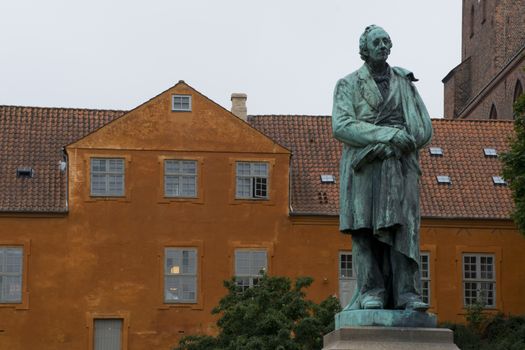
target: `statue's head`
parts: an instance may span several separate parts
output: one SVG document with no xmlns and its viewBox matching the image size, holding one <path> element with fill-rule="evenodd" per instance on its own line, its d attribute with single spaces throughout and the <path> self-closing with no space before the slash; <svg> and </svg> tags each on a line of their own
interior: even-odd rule
<svg viewBox="0 0 525 350">
<path fill-rule="evenodd" d="M 361 35 L 359 45 L 361 59 L 368 63 L 382 62 L 386 62 L 392 46 L 391 39 L 384 29 L 375 25 L 366 26 L 364 33 Z"/>
</svg>

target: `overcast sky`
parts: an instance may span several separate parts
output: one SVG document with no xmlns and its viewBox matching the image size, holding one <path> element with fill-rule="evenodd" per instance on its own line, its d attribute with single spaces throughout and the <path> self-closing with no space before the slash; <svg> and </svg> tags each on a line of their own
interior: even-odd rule
<svg viewBox="0 0 525 350">
<path fill-rule="evenodd" d="M 422 0 L 264 0 L 140 0 L 0 0 L 0 48 L 0 104 L 57 107 L 75 107 L 105 109 L 131 109 L 170 87 L 181 79 L 229 110 L 231 92 L 248 93 L 248 114 L 293 114 L 326 115 L 331 114 L 332 94 L 336 80 L 359 68 L 362 63 L 358 54 L 358 38 L 368 24 L 381 25 L 390 35 L 394 44 L 389 63 L 412 70 L 419 79 L 417 86 L 432 116 L 439 117 L 443 115 L 443 85 L 440 80 L 460 62 L 461 0 L 426 1 Z"/>
</svg>

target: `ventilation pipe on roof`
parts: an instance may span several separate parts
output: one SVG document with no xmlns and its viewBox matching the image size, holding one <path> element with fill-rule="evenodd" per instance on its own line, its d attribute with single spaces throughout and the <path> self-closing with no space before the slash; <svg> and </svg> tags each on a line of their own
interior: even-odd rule
<svg viewBox="0 0 525 350">
<path fill-rule="evenodd" d="M 247 95 L 243 93 L 232 93 L 231 98 L 232 103 L 231 112 L 238 117 L 244 120 L 245 121 L 247 121 L 247 109 L 246 105 Z"/>
</svg>

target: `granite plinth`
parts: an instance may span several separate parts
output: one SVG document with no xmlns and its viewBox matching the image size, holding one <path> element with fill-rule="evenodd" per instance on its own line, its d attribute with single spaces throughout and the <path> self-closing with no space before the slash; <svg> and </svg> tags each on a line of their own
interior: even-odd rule
<svg viewBox="0 0 525 350">
<path fill-rule="evenodd" d="M 336 330 L 324 336 L 324 345 L 323 350 L 460 350 L 453 342 L 453 333 L 451 330 L 442 328 L 413 328 L 391 327 L 354 327 L 350 328 L 344 328 Z"/>
<path fill-rule="evenodd" d="M 393 327 L 407 327 L 430 328 L 435 328 L 437 324 L 437 320 L 434 314 L 412 310 L 388 310 L 378 309 L 376 310 L 349 310 L 338 313 L 335 317 L 335 329 L 364 326 Z"/>
</svg>

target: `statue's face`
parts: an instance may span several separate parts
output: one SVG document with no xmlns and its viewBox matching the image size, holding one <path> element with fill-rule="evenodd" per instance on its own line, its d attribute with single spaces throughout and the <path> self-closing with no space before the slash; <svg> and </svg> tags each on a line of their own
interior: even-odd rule
<svg viewBox="0 0 525 350">
<path fill-rule="evenodd" d="M 373 30 L 368 34 L 367 41 L 367 51 L 368 55 L 367 60 L 373 63 L 385 63 L 389 55 L 392 44 L 389 35 L 382 29 L 378 28 Z"/>
</svg>

